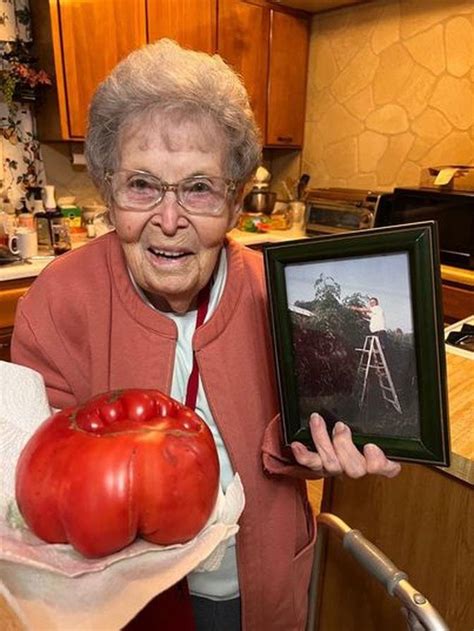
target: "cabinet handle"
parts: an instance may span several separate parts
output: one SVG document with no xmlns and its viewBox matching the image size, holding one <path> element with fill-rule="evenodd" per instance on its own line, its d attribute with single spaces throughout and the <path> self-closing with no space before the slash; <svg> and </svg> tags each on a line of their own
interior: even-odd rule
<svg viewBox="0 0 474 631">
<path fill-rule="evenodd" d="M 5 349 L 10 347 L 11 346 L 11 342 L 9 341 L 5 342 L 0 342 L 0 349 Z"/>
<path fill-rule="evenodd" d="M 293 138 L 294 137 L 288 136 L 278 136 L 277 139 L 277 141 L 282 142 L 288 142 L 286 143 L 292 142 Z"/>
</svg>

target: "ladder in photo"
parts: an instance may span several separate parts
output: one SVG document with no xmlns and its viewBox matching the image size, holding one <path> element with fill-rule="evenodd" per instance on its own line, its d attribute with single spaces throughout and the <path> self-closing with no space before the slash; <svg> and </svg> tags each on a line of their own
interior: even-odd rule
<svg viewBox="0 0 474 631">
<path fill-rule="evenodd" d="M 375 335 L 367 335 L 365 339 L 363 348 L 357 348 L 356 351 L 361 352 L 361 357 L 358 368 L 357 376 L 363 378 L 363 382 L 361 394 L 359 401 L 359 407 L 361 407 L 365 398 L 367 390 L 369 376 L 371 369 L 375 371 L 382 394 L 384 400 L 392 405 L 398 413 L 402 413 L 400 404 L 380 342 L 379 338 Z"/>
</svg>

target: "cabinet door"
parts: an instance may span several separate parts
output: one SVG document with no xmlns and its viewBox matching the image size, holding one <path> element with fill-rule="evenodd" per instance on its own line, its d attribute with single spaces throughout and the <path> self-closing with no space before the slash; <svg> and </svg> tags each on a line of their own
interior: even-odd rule
<svg viewBox="0 0 474 631">
<path fill-rule="evenodd" d="M 35 280 L 34 276 L 29 278 L 16 279 L 0 282 L 0 360 L 6 361 L 10 361 L 10 347 L 16 310 L 19 299 L 24 295 L 31 284 Z"/>
<path fill-rule="evenodd" d="M 271 10 L 271 21 L 269 73 L 267 115 L 267 124 L 266 145 L 301 146 L 303 142 L 309 38 L 309 23 L 307 19 L 290 14 Z"/>
<path fill-rule="evenodd" d="M 183 47 L 210 53 L 216 52 L 216 0 L 147 0 L 148 41 L 153 42 L 161 38 L 166 37 L 175 40 Z"/>
<path fill-rule="evenodd" d="M 70 138 L 80 138 L 85 136 L 87 108 L 94 91 L 97 86 L 117 63 L 130 52 L 146 43 L 145 0 L 97 0 L 85 2 L 81 0 L 59 0 L 59 22 L 62 48 L 65 90 Z"/>
<path fill-rule="evenodd" d="M 0 361 L 4 361 L 9 362 L 11 358 L 10 352 L 11 346 L 11 339 L 13 331 L 11 327 L 7 329 L 0 329 Z"/>
<path fill-rule="evenodd" d="M 218 31 L 218 52 L 242 77 L 246 86 L 255 116 L 264 138 L 266 131 L 267 94 L 268 50 L 270 19 L 270 11 L 265 7 L 242 2 L 238 0 L 219 0 Z"/>
</svg>

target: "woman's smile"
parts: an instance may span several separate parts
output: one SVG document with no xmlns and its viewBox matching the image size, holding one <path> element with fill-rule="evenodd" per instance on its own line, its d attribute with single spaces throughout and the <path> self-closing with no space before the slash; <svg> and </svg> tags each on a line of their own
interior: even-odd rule
<svg viewBox="0 0 474 631">
<path fill-rule="evenodd" d="M 153 246 L 149 246 L 147 250 L 147 258 L 154 266 L 172 266 L 174 267 L 183 265 L 188 263 L 193 254 L 190 250 L 180 249 L 171 249 Z"/>
</svg>

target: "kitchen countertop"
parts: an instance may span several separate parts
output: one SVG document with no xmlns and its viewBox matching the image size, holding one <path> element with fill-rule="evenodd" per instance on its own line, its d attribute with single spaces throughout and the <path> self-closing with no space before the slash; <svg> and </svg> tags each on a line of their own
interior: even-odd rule
<svg viewBox="0 0 474 631">
<path fill-rule="evenodd" d="M 233 239 L 245 245 L 255 245 L 265 243 L 281 242 L 298 239 L 308 238 L 295 231 L 289 230 L 273 230 L 263 233 L 254 233 L 244 232 L 235 228 L 227 234 Z M 36 259 L 30 262 L 16 263 L 0 267 L 0 281 L 12 280 L 37 276 L 54 258 L 54 255 L 43 259 Z M 474 271 L 456 267 L 441 265 L 441 276 L 443 280 L 470 286 L 474 287 Z M 88 242 L 88 238 L 82 238 L 73 241 L 72 245 L 73 249 L 81 246 Z"/>
<path fill-rule="evenodd" d="M 44 256 L 46 257 L 27 261 L 23 261 L 7 265 L 0 267 L 0 281 L 14 280 L 18 279 L 38 276 L 41 271 L 56 257 L 53 256 Z"/>
<path fill-rule="evenodd" d="M 234 227 L 228 234 L 229 237 L 245 245 L 251 245 L 265 243 L 283 242 L 285 241 L 297 239 L 304 239 L 309 238 L 305 235 L 302 235 L 301 232 L 291 230 L 269 230 L 265 232 L 259 233 L 244 232 Z"/>
<path fill-rule="evenodd" d="M 456 267 L 441 265 L 441 275 L 443 280 L 461 284 L 464 285 L 474 286 L 474 270 L 472 270 Z"/>
<path fill-rule="evenodd" d="M 449 468 L 440 468 L 440 470 L 465 482 L 474 487 L 474 436 L 472 430 L 474 418 L 474 353 L 471 353 L 471 357 L 458 355 L 455 348 L 446 344 L 446 362 L 448 391 L 450 439 L 451 445 L 451 464 Z"/>
<path fill-rule="evenodd" d="M 18 279 L 36 277 L 51 261 L 55 259 L 55 255 L 50 255 L 46 252 L 42 253 L 40 249 L 38 256 L 28 260 L 29 261 L 21 261 L 8 265 L 0 266 L 0 281 L 14 280 Z M 72 241 L 72 250 L 80 247 L 88 242 L 87 238 L 80 238 Z"/>
<path fill-rule="evenodd" d="M 451 466 L 441 470 L 474 486 L 474 435 L 472 431 L 472 426 L 474 419 L 474 352 L 454 346 L 446 343 L 446 362 L 451 444 Z M 474 314 L 445 328 L 444 332 L 445 340 L 451 331 L 460 331 L 464 324 L 474 325 Z"/>
<path fill-rule="evenodd" d="M 13 280 L 38 276 L 41 271 L 56 257 L 53 256 L 46 256 L 43 258 L 39 258 L 26 262 L 18 262 L 13 264 L 0 267 L 0 281 Z M 230 237 L 245 245 L 250 245 L 265 242 L 271 242 L 286 241 L 292 239 L 307 238 L 299 234 L 290 230 L 280 230 L 270 231 L 266 233 L 249 233 L 234 229 L 228 233 Z M 90 241 L 86 238 L 81 238 L 72 242 L 73 249 L 81 246 Z"/>
</svg>

